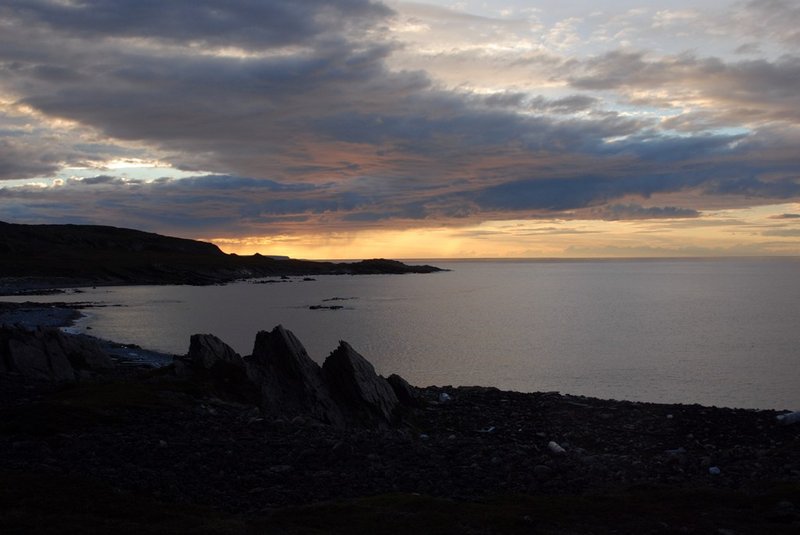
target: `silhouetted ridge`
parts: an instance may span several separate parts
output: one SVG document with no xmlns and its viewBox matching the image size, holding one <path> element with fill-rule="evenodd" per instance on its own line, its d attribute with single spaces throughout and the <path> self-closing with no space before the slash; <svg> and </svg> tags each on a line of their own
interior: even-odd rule
<svg viewBox="0 0 800 535">
<path fill-rule="evenodd" d="M 65 254 L 75 250 L 146 252 L 163 252 L 189 254 L 226 256 L 215 244 L 195 240 L 166 236 L 132 229 L 95 225 L 53 224 L 25 225 L 0 222 L 0 249 L 20 254 L 40 253 L 45 247 Z"/>
<path fill-rule="evenodd" d="M 337 274 L 428 273 L 441 270 L 431 266 L 410 266 L 393 260 L 375 259 L 352 263 L 320 262 L 256 255 L 246 256 L 224 253 L 214 244 L 188 239 L 172 237 L 130 229 L 91 225 L 25 225 L 0 222 L 0 277 L 22 279 L 16 286 L 26 286 L 31 288 L 73 285 L 120 284 L 212 284 L 255 277 Z"/>
</svg>

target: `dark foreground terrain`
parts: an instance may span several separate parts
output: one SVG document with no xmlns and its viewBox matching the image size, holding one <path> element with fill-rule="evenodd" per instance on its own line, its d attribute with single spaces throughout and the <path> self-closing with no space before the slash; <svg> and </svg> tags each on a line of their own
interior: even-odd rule
<svg viewBox="0 0 800 535">
<path fill-rule="evenodd" d="M 159 235 L 130 229 L 90 225 L 25 225 L 0 222 L 0 296 L 73 286 L 128 284 L 189 284 L 202 285 L 223 283 L 245 278 L 276 276 L 292 276 L 334 274 L 384 274 L 429 273 L 441 270 L 432 266 L 410 266 L 394 260 L 376 259 L 345 263 L 325 262 L 277 258 L 259 255 L 241 256 L 225 253 L 211 243 Z"/>
<path fill-rule="evenodd" d="M 113 366 L 79 374 L 77 381 L 36 381 L 11 370 L 0 374 L 0 525 L 3 533 L 734 533 L 800 533 L 800 425 L 779 425 L 776 412 L 612 401 L 549 393 L 525 394 L 478 387 L 433 387 L 414 389 L 415 401 L 396 406 L 391 423 L 328 425 L 291 411 L 286 417 L 248 402 L 211 376 L 185 374 L 173 367 L 145 369 L 116 362 Z M 52 333 L 63 347 L 90 347 Z M 268 336 L 291 337 L 276 327 Z M 207 360 L 208 351 L 193 346 L 193 351 Z"/>
</svg>

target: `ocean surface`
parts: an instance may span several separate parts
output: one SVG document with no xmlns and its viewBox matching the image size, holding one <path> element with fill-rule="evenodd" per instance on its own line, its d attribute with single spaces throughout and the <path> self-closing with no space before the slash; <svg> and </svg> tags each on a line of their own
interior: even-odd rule
<svg viewBox="0 0 800 535">
<path fill-rule="evenodd" d="M 422 275 L 320 276 L 309 282 L 298 278 L 272 284 L 235 283 L 223 286 L 149 286 L 85 289 L 84 293 L 36 298 L 54 301 L 91 301 L 109 305 L 85 310 L 88 316 L 77 325 L 96 336 L 176 354 L 185 353 L 192 333 L 214 333 L 243 355 L 251 353 L 256 332 L 282 324 L 300 338 L 313 358 L 320 362 L 344 339 L 373 363 L 380 374 L 398 373 L 415 385 L 483 385 L 522 391 L 550 391 L 606 398 L 753 408 L 800 409 L 800 259 L 680 260 L 431 262 L 453 271 Z M 308 309 L 315 305 L 344 307 L 338 310 Z"/>
</svg>

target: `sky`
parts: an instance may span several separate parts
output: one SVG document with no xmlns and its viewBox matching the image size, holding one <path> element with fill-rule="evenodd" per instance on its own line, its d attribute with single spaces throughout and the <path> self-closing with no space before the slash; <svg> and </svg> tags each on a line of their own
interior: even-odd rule
<svg viewBox="0 0 800 535">
<path fill-rule="evenodd" d="M 286 255 L 302 258 L 628 257 L 800 255 L 800 4 L 795 0 L 428 1 L 122 0 L 0 0 L 0 220 L 8 222 L 106 224 L 212 241 L 228 252 Z"/>
</svg>

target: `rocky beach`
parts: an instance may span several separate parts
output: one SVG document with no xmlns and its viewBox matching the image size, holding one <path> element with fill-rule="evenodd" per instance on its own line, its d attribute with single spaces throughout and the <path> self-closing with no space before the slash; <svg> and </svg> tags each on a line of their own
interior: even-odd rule
<svg viewBox="0 0 800 535">
<path fill-rule="evenodd" d="M 480 387 L 410 386 L 398 376 L 378 377 L 367 359 L 343 341 L 320 367 L 307 356 L 300 340 L 280 326 L 257 334 L 252 355 L 240 356 L 211 334 L 192 336 L 186 355 L 174 356 L 170 365 L 155 369 L 124 358 L 138 349 L 52 329 L 75 318 L 74 309 L 8 303 L 0 309 L 2 366 L 0 373 L 0 476 L 5 481 L 0 513 L 6 533 L 122 532 L 263 533 L 358 533 L 368 531 L 450 533 L 794 533 L 800 528 L 800 426 L 779 421 L 780 412 L 604 400 L 558 393 L 520 393 Z"/>
</svg>

